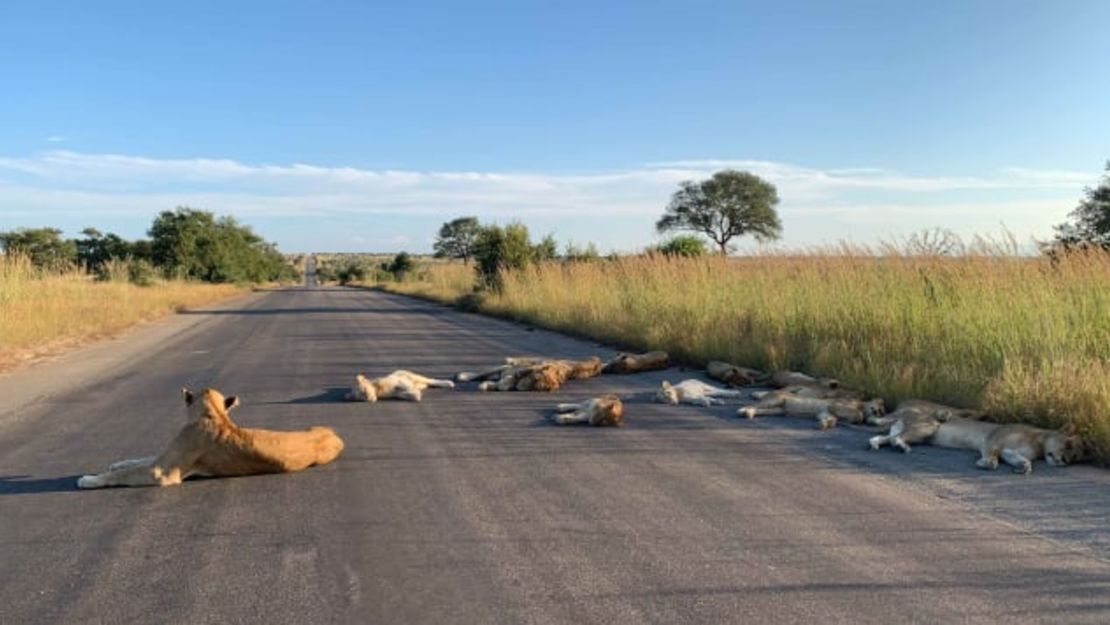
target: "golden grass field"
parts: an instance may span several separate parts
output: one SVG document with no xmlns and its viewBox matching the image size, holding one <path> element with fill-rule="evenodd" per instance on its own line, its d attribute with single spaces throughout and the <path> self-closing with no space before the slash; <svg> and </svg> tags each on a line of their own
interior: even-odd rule
<svg viewBox="0 0 1110 625">
<path fill-rule="evenodd" d="M 205 304 L 244 292 L 241 286 L 165 281 L 142 287 L 131 284 L 125 280 L 97 281 L 83 271 L 75 270 L 58 273 L 41 273 L 24 258 L 10 258 L 0 255 L 0 372 L 33 358 L 54 353 L 89 340 L 111 335 L 133 325 L 172 313 L 182 308 Z"/>
<path fill-rule="evenodd" d="M 693 365 L 716 359 L 771 370 L 788 368 L 837 377 L 848 386 L 864 389 L 893 403 L 906 398 L 926 398 L 987 410 L 995 420 L 1028 422 L 1053 427 L 1074 422 L 1099 463 L 1110 464 L 1110 253 L 1075 254 L 1058 262 L 1000 252 L 970 253 L 959 257 L 898 255 L 857 248 L 800 255 L 772 255 L 732 258 L 675 259 L 664 257 L 630 257 L 610 262 L 547 264 L 503 276 L 504 290 L 477 299 L 481 311 L 640 349 L 662 349 Z M 389 290 L 449 302 L 473 291 L 473 269 L 456 264 L 430 267 L 423 280 L 382 285 Z"/>
</svg>

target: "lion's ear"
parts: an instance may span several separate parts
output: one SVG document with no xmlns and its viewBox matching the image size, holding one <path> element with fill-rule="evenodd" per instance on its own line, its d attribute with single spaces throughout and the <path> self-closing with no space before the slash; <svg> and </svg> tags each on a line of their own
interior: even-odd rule
<svg viewBox="0 0 1110 625">
<path fill-rule="evenodd" d="M 186 405 L 192 405 L 195 399 L 194 394 L 188 389 L 183 387 L 181 390 L 183 399 Z"/>
<path fill-rule="evenodd" d="M 672 388 L 672 384 L 665 380 L 661 382 L 661 387 L 664 389 L 668 389 Z"/>
<path fill-rule="evenodd" d="M 1076 434 L 1076 428 L 1074 423 L 1068 423 L 1057 430 L 1062 434 L 1066 436 L 1072 436 Z"/>
<path fill-rule="evenodd" d="M 231 396 L 225 398 L 224 403 L 225 410 L 229 412 L 234 408 L 240 405 L 240 401 L 238 396 Z"/>
</svg>

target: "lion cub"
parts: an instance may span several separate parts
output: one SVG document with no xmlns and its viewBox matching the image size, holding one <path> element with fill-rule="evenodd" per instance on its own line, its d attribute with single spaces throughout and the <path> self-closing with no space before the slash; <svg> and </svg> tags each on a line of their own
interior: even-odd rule
<svg viewBox="0 0 1110 625">
<path fill-rule="evenodd" d="M 667 381 L 663 381 L 660 388 L 653 397 L 655 402 L 676 405 L 683 403 L 708 407 L 723 404 L 722 399 L 740 398 L 744 395 L 742 391 L 720 388 L 696 379 L 688 379 L 673 385 Z"/>
<path fill-rule="evenodd" d="M 406 370 L 397 370 L 387 376 L 370 379 L 361 374 L 356 375 L 355 383 L 351 391 L 346 395 L 346 399 L 352 401 L 363 401 L 373 403 L 381 399 L 393 398 L 418 402 L 422 400 L 423 391 L 428 388 L 454 388 L 453 381 L 429 378 Z"/>
<path fill-rule="evenodd" d="M 607 394 L 581 403 L 561 403 L 557 405 L 556 412 L 552 417 L 554 423 L 560 425 L 580 424 L 584 423 L 594 426 L 610 426 L 619 427 L 623 425 L 623 404 L 618 396 L 611 394 Z"/>
<path fill-rule="evenodd" d="M 870 418 L 882 416 L 886 411 L 882 398 L 864 402 L 858 399 L 834 398 L 829 399 L 799 396 L 788 393 L 775 392 L 762 395 L 763 399 L 757 405 L 741 407 L 738 411 L 738 415 L 751 419 L 761 416 L 773 416 L 811 417 L 816 419 L 819 428 L 823 430 L 836 426 L 840 419 L 850 423 L 857 424 L 864 423 Z"/>
<path fill-rule="evenodd" d="M 237 397 L 225 397 L 216 389 L 205 389 L 198 397 L 186 389 L 181 389 L 189 419 L 165 451 L 159 456 L 120 461 L 110 465 L 108 472 L 80 477 L 76 486 L 85 489 L 119 486 L 164 486 L 177 485 L 190 476 L 224 477 L 300 471 L 311 466 L 330 463 L 338 457 L 344 448 L 343 440 L 329 427 L 313 427 L 305 431 L 281 431 L 241 428 L 230 419 L 229 412 L 240 403 Z"/>
<path fill-rule="evenodd" d="M 602 372 L 608 374 L 630 374 L 665 369 L 670 366 L 669 354 L 664 351 L 654 351 L 642 354 L 620 353 L 603 367 Z"/>
<path fill-rule="evenodd" d="M 764 383 L 769 376 L 758 370 L 734 365 L 719 361 L 711 361 L 706 366 L 706 372 L 709 377 L 734 387 L 750 386 Z"/>
</svg>

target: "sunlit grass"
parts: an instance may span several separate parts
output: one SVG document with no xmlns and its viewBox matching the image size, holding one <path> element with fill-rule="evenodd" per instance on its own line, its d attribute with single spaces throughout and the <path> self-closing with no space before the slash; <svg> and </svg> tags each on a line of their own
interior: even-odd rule
<svg viewBox="0 0 1110 625">
<path fill-rule="evenodd" d="M 120 265 L 108 273 L 118 279 L 99 281 L 79 269 L 47 274 L 36 270 L 26 259 L 0 256 L 0 370 L 6 370 L 32 357 L 53 353 L 88 340 L 111 335 L 137 323 L 157 318 L 185 307 L 201 305 L 243 292 L 242 287 L 173 281 L 156 281 L 149 286 L 137 286 L 127 282 L 128 271 Z"/>
<path fill-rule="evenodd" d="M 844 248 L 797 255 L 767 255 L 737 258 L 674 259 L 663 257 L 633 257 L 598 263 L 547 264 L 504 276 L 504 289 L 480 299 L 483 311 L 642 349 L 664 349 L 693 365 L 716 359 L 767 369 L 794 368 L 834 377 L 890 401 L 917 397 L 986 408 L 997 420 L 1021 420 L 1048 426 L 1075 423 L 1102 463 L 1110 461 L 1110 254 L 1090 251 L 1054 262 L 1042 257 L 1019 256 L 1006 249 L 976 249 L 955 257 L 905 254 L 889 249 Z M 472 291 L 473 272 L 459 265 L 430 268 L 426 281 L 387 285 L 389 289 L 450 302 Z"/>
</svg>

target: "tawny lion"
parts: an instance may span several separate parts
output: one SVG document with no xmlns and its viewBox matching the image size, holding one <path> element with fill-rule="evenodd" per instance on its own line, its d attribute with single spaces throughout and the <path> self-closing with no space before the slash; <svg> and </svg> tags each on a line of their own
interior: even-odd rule
<svg viewBox="0 0 1110 625">
<path fill-rule="evenodd" d="M 428 388 L 454 388 L 454 383 L 448 380 L 443 380 L 426 377 L 406 370 L 397 370 L 387 376 L 370 379 L 361 374 L 356 375 L 355 383 L 351 391 L 346 395 L 346 399 L 352 401 L 363 401 L 373 403 L 379 400 L 392 398 L 418 402 L 422 400 L 423 391 Z"/>
<path fill-rule="evenodd" d="M 1032 469 L 1032 462 L 1043 457 L 1049 465 L 1064 466 L 1082 459 L 1083 445 L 1071 424 L 1054 431 L 1021 424 L 1002 425 L 959 416 L 951 416 L 944 411 L 928 410 L 916 405 L 903 408 L 900 403 L 898 410 L 888 415 L 890 430 L 888 434 L 874 437 L 869 440 L 872 450 L 888 444 L 908 452 L 912 443 L 928 442 L 935 446 L 978 451 L 981 455 L 976 465 L 985 469 L 996 469 L 1000 458 L 1020 473 L 1029 473 Z"/>
<path fill-rule="evenodd" d="M 505 373 L 515 369 L 540 364 L 549 360 L 530 356 L 519 356 L 517 357 L 505 357 L 505 364 L 499 365 L 485 370 L 474 372 L 460 372 L 455 375 L 455 382 L 467 382 L 476 381 L 499 380 Z"/>
<path fill-rule="evenodd" d="M 660 388 L 654 396 L 654 401 L 674 405 L 683 403 L 708 407 L 723 404 L 723 399 L 734 399 L 743 397 L 743 391 L 720 388 L 696 379 L 688 379 L 673 385 L 667 381 L 663 381 Z"/>
<path fill-rule="evenodd" d="M 601 372 L 602 366 L 600 359 L 595 357 L 582 361 L 556 360 L 545 361 L 525 366 L 508 365 L 499 372 L 497 380 L 487 379 L 479 385 L 479 391 L 540 391 L 552 392 L 559 389 L 569 380 L 586 379 L 597 376 Z"/>
<path fill-rule="evenodd" d="M 837 398 L 825 399 L 799 396 L 788 393 L 767 393 L 758 404 L 739 408 L 738 415 L 751 419 L 761 416 L 783 416 L 815 418 L 819 428 L 823 430 L 836 426 L 841 419 L 854 424 L 864 423 L 870 418 L 878 417 L 885 413 L 885 407 L 882 399 L 874 399 L 866 402 L 856 399 Z"/>
<path fill-rule="evenodd" d="M 343 440 L 331 429 L 326 427 L 313 427 L 306 431 L 277 431 L 239 427 L 229 418 L 229 412 L 240 403 L 237 397 L 225 397 L 216 389 L 206 389 L 197 397 L 186 389 L 182 389 L 189 420 L 161 456 L 120 461 L 110 465 L 107 472 L 78 478 L 77 487 L 85 489 L 119 486 L 174 486 L 191 476 L 225 477 L 300 471 L 311 466 L 330 463 L 338 457 L 344 448 Z"/>
<path fill-rule="evenodd" d="M 750 386 L 766 382 L 768 375 L 758 370 L 734 365 L 719 361 L 710 361 L 706 367 L 706 372 L 709 377 L 735 387 Z"/>
<path fill-rule="evenodd" d="M 665 369 L 670 366 L 669 354 L 664 351 L 654 351 L 642 354 L 620 353 L 605 365 L 601 372 L 608 374 L 630 374 Z"/>
<path fill-rule="evenodd" d="M 559 425 L 582 424 L 588 424 L 592 426 L 612 426 L 619 427 L 623 425 L 623 404 L 618 396 L 611 394 L 607 394 L 581 403 L 561 403 L 557 405 L 556 412 L 552 417 L 553 422 Z"/>
<path fill-rule="evenodd" d="M 768 380 L 770 384 L 776 387 L 781 388 L 798 385 L 807 386 L 821 386 L 832 389 L 838 388 L 840 385 L 839 381 L 833 378 L 817 378 L 804 373 L 792 371 L 778 371 L 771 374 Z"/>
</svg>

